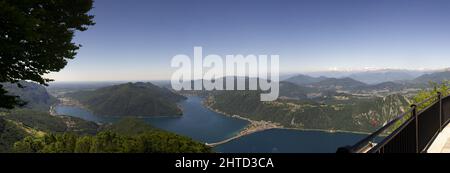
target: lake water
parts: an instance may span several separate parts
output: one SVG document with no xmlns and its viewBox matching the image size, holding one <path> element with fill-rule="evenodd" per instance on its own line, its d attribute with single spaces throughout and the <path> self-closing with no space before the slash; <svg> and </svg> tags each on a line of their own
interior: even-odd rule
<svg viewBox="0 0 450 173">
<path fill-rule="evenodd" d="M 314 131 L 305 131 L 278 129 L 274 129 L 252 134 L 213 148 L 216 152 L 232 153 L 256 153 L 279 152 L 284 153 L 331 152 L 335 152 L 338 147 L 355 143 L 366 135 L 347 133 L 330 133 Z M 246 126 L 248 122 L 243 120 L 225 116 L 212 111 L 204 107 L 201 102 L 202 98 L 191 96 L 180 104 L 184 114 L 180 117 L 161 117 L 141 118 L 146 122 L 155 127 L 193 138 L 194 140 L 211 143 L 216 142 L 232 137 Z M 102 123 L 110 123 L 118 121 L 120 119 L 103 116 L 99 116 L 81 108 L 69 106 L 57 106 L 55 111 L 59 114 L 77 117 L 87 120 Z"/>
<path fill-rule="evenodd" d="M 274 129 L 248 135 L 244 137 L 219 146 L 215 148 L 215 152 L 232 153 L 308 153 L 335 153 L 338 147 L 354 144 L 368 135 L 349 133 L 331 133 L 316 131 L 305 131 L 282 129 Z"/>
<path fill-rule="evenodd" d="M 188 136 L 198 141 L 211 143 L 223 140 L 233 136 L 244 128 L 249 122 L 240 119 L 224 116 L 208 109 L 202 105 L 202 99 L 199 97 L 188 97 L 188 99 L 179 103 L 183 111 L 183 116 L 165 117 L 157 117 L 143 118 L 141 119 L 155 127 L 176 133 L 181 135 Z M 63 115 L 67 115 L 81 118 L 87 120 L 102 123 L 111 123 L 121 120 L 118 118 L 95 115 L 89 111 L 81 108 L 70 106 L 56 106 L 56 113 Z"/>
</svg>

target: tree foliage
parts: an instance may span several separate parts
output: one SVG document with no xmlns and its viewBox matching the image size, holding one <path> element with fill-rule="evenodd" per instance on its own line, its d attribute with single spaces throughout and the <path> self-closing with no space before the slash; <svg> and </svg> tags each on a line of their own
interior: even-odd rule
<svg viewBox="0 0 450 173">
<path fill-rule="evenodd" d="M 450 81 L 445 80 L 445 81 L 439 83 L 433 82 L 429 82 L 429 87 L 428 87 L 425 89 L 423 89 L 416 94 L 413 99 L 414 101 L 414 103 L 420 103 L 426 100 L 431 97 L 437 96 L 437 93 L 440 92 L 442 96 L 446 96 L 450 94 L 450 90 L 449 92 L 450 86 Z M 427 107 L 436 101 L 435 99 L 429 99 L 431 100 L 425 102 L 417 107 L 419 110 L 423 109 Z"/>
<path fill-rule="evenodd" d="M 21 80 L 27 80 L 36 82 L 45 85 L 52 80 L 42 76 L 51 72 L 56 72 L 65 67 L 68 59 L 73 59 L 81 45 L 74 44 L 72 40 L 76 31 L 83 31 L 87 30 L 89 26 L 94 25 L 93 16 L 87 13 L 92 9 L 93 4 L 93 0 L 0 0 L 0 83 L 5 82 L 16 83 Z M 12 108 L 22 103 L 17 97 L 8 95 L 0 84 L 0 108 Z"/>
<path fill-rule="evenodd" d="M 447 95 L 450 94 L 449 87 L 450 89 L 450 81 L 445 80 L 439 83 L 431 81 L 429 82 L 429 86 L 421 90 L 412 98 L 413 102 L 417 107 L 416 106 L 416 111 L 419 111 L 424 109 L 431 105 L 437 101 L 437 94 L 440 93 L 442 97 Z M 388 134 L 392 132 L 398 128 L 413 115 L 409 114 L 406 114 L 403 118 L 396 122 L 392 127 L 387 130 Z M 431 98 L 434 97 L 435 99 Z"/>
<path fill-rule="evenodd" d="M 11 150 L 14 143 L 26 137 L 27 135 L 26 131 L 16 125 L 15 124 L 4 119 L 0 116 L 0 153 L 8 152 Z"/>
<path fill-rule="evenodd" d="M 157 131 L 149 131 L 135 135 L 121 135 L 115 132 L 109 131 L 103 131 L 94 136 L 79 136 L 71 133 L 57 134 L 50 134 L 40 138 L 28 137 L 14 144 L 14 152 L 25 153 L 200 153 L 211 152 L 210 148 L 202 144 L 181 136 L 165 132 Z"/>
<path fill-rule="evenodd" d="M 142 121 L 134 118 L 126 118 L 116 123 L 104 127 L 102 131 L 94 135 L 82 135 L 69 131 L 62 133 L 48 133 L 43 136 L 31 136 L 25 137 L 15 143 L 11 152 L 26 153 L 205 153 L 212 152 L 211 148 L 203 144 L 186 137 L 154 128 Z"/>
</svg>

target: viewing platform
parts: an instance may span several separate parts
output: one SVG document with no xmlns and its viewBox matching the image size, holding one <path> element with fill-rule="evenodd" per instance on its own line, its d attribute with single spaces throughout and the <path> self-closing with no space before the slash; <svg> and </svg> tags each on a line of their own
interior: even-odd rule
<svg viewBox="0 0 450 173">
<path fill-rule="evenodd" d="M 450 96 L 443 97 L 441 93 L 437 93 L 437 94 L 419 103 L 413 104 L 409 110 L 398 116 L 376 131 L 352 146 L 347 146 L 339 148 L 336 152 L 343 153 L 450 153 Z"/>
<path fill-rule="evenodd" d="M 450 124 L 446 126 L 436 138 L 428 150 L 427 153 L 450 153 Z"/>
</svg>

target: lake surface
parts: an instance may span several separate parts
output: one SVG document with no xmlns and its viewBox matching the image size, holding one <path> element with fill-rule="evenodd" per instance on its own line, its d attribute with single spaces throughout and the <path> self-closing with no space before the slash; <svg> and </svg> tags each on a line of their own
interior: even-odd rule
<svg viewBox="0 0 450 173">
<path fill-rule="evenodd" d="M 368 135 L 349 133 L 330 133 L 318 131 L 306 131 L 282 129 L 273 129 L 249 135 L 219 146 L 215 147 L 215 151 L 226 153 L 335 153 L 338 147 L 354 144 Z"/>
<path fill-rule="evenodd" d="M 365 135 L 349 133 L 330 133 L 315 131 L 306 131 L 279 129 L 275 129 L 256 133 L 246 136 L 214 148 L 214 151 L 228 153 L 266 153 L 270 152 L 277 153 L 282 153 L 335 152 L 338 147 L 356 143 L 358 140 L 362 139 Z M 146 122 L 155 127 L 190 137 L 198 141 L 211 143 L 220 141 L 231 137 L 238 133 L 249 123 L 243 120 L 225 116 L 212 111 L 202 105 L 202 98 L 191 96 L 187 99 L 179 104 L 183 110 L 184 115 L 180 117 L 161 117 L 141 118 Z M 112 123 L 120 120 L 120 118 L 101 116 L 96 115 L 84 109 L 71 106 L 60 106 L 55 109 L 58 114 L 67 115 L 81 118 L 87 120 L 102 123 Z"/>
<path fill-rule="evenodd" d="M 157 117 L 143 118 L 141 119 L 155 127 L 176 133 L 181 135 L 188 136 L 198 141 L 211 143 L 220 141 L 231 137 L 243 129 L 248 123 L 247 121 L 222 115 L 208 109 L 202 105 L 202 98 L 198 97 L 188 97 L 187 100 L 181 102 L 180 105 L 183 111 L 183 116 L 173 117 Z M 91 112 L 81 108 L 70 106 L 56 106 L 56 113 L 63 115 L 67 115 L 81 118 L 87 120 L 102 123 L 112 123 L 120 120 L 120 118 L 109 117 L 105 116 L 99 116 L 92 113 Z"/>
</svg>

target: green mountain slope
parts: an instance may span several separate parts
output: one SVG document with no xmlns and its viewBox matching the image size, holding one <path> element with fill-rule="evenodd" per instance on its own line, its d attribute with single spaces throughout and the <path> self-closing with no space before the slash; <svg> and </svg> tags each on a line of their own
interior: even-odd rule
<svg viewBox="0 0 450 173">
<path fill-rule="evenodd" d="M 280 82 L 280 96 L 292 99 L 307 99 L 309 94 L 318 92 L 318 90 L 313 88 L 297 85 L 293 83 L 289 82 Z"/>
<path fill-rule="evenodd" d="M 19 88 L 16 84 L 6 83 L 2 83 L 3 87 L 8 91 L 8 95 L 10 95 L 19 96 L 21 100 L 22 100 L 28 103 L 24 106 L 27 108 L 42 111 L 48 111 L 51 105 L 55 103 L 57 100 L 49 94 L 44 86 L 34 83 L 22 81 L 18 82 L 23 86 L 23 88 Z"/>
<path fill-rule="evenodd" d="M 392 95 L 385 97 L 360 98 L 352 95 L 338 94 L 321 99 L 308 99 L 300 100 L 282 99 L 272 102 L 261 102 L 259 92 L 257 91 L 222 91 L 210 96 L 206 104 L 214 109 L 233 115 L 238 115 L 255 120 L 262 120 L 276 122 L 281 124 L 286 127 L 306 129 L 341 130 L 367 132 L 371 132 L 402 112 L 409 106 L 409 100 L 401 95 Z"/>
<path fill-rule="evenodd" d="M 14 144 L 14 151 L 22 153 L 207 153 L 212 152 L 211 148 L 201 143 L 193 141 L 192 139 L 181 136 L 153 128 L 135 119 L 126 119 L 121 122 L 105 127 L 105 129 L 97 134 L 92 136 L 81 136 L 70 133 L 58 134 L 48 134 L 42 137 L 28 137 Z M 129 125 L 138 125 L 133 127 Z M 136 129 L 130 131 L 129 129 Z"/>
<path fill-rule="evenodd" d="M 26 136 L 27 136 L 27 132 L 22 128 L 21 128 L 16 124 L 0 117 L 0 153 L 9 152 L 12 148 L 14 143 L 22 139 Z"/>
<path fill-rule="evenodd" d="M 35 110 L 27 109 L 17 109 L 12 111 L 4 112 L 0 112 L 0 153 L 5 152 L 11 152 L 14 143 L 28 136 L 40 136 L 44 135 L 48 133 L 63 133 L 68 132 L 76 134 L 85 135 L 92 135 L 97 133 L 100 126 L 95 123 L 72 117 L 57 116 L 53 116 L 45 112 L 40 112 Z"/>
<path fill-rule="evenodd" d="M 0 153 L 16 152 L 25 153 L 71 153 L 75 152 L 88 153 L 196 153 L 212 152 L 211 148 L 203 144 L 186 137 L 154 128 L 141 121 L 130 118 L 126 118 L 118 123 L 101 125 L 74 117 L 64 116 L 57 116 L 51 115 L 45 109 L 45 112 L 34 109 L 25 108 L 27 109 L 0 110 Z M 138 88 L 136 92 L 141 92 L 145 95 L 157 96 L 156 98 L 166 102 L 179 100 L 184 98 L 165 89 L 156 88 L 152 84 L 137 83 L 130 86 L 125 86 L 125 90 Z M 33 88 L 30 87 L 28 93 L 43 93 L 47 91 L 39 87 Z M 41 103 L 39 99 L 31 99 L 29 104 L 36 105 L 36 103 Z"/>
<path fill-rule="evenodd" d="M 299 85 L 308 85 L 314 83 L 315 83 L 328 79 L 327 77 L 313 77 L 305 75 L 297 75 L 292 77 L 291 77 L 285 80 L 284 81 L 293 83 Z"/>
<path fill-rule="evenodd" d="M 154 128 L 143 122 L 133 118 L 126 118 L 119 122 L 112 124 L 100 125 L 79 119 L 73 119 L 69 117 L 56 117 L 35 112 L 34 114 L 29 110 L 19 113 L 11 113 L 12 115 L 8 115 L 3 112 L 0 117 L 0 153 L 10 152 L 31 153 L 206 153 L 212 152 L 211 148 L 192 139 Z"/>
<path fill-rule="evenodd" d="M 311 85 L 308 85 L 314 88 L 318 88 L 322 90 L 350 90 L 361 87 L 367 86 L 368 85 L 364 83 L 353 79 L 351 78 L 329 78 L 318 82 L 309 84 Z"/>
<path fill-rule="evenodd" d="M 46 112 L 42 112 L 26 109 L 18 109 L 10 112 L 5 115 L 4 118 L 13 121 L 18 122 L 23 125 L 41 131 L 45 132 L 54 133 L 71 132 L 79 134 L 96 134 L 99 127 L 96 123 L 88 121 L 83 120 L 79 118 L 67 116 L 53 116 Z"/>
<path fill-rule="evenodd" d="M 165 88 L 161 88 L 150 83 L 127 83 L 124 84 L 101 88 L 96 90 L 88 91 L 81 91 L 67 94 L 67 96 L 77 100 L 98 115 L 111 116 L 168 116 L 181 115 L 182 111 L 178 107 L 176 103 L 186 98 L 185 97 L 174 93 Z"/>
<path fill-rule="evenodd" d="M 396 91 L 400 91 L 404 89 L 409 88 L 407 87 L 409 86 L 403 83 L 397 82 L 384 82 L 378 84 L 370 85 L 354 88 L 354 91 L 366 91 L 381 90 Z M 408 87 L 412 87 L 413 86 L 411 86 Z"/>
<path fill-rule="evenodd" d="M 432 73 L 430 74 L 425 74 L 421 76 L 420 76 L 413 80 L 413 82 L 418 83 L 424 84 L 428 84 L 428 82 L 432 82 L 441 83 L 441 82 L 446 80 L 450 80 L 450 71 L 446 70 L 446 71 Z"/>
<path fill-rule="evenodd" d="M 146 132 L 146 131 L 150 131 L 159 130 L 155 128 L 144 122 L 131 117 L 127 117 L 125 118 L 124 118 L 120 121 L 116 123 L 112 124 L 105 125 L 102 127 L 102 131 L 110 131 L 123 135 L 134 135 Z"/>
</svg>

